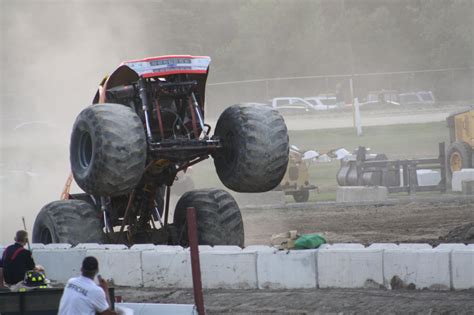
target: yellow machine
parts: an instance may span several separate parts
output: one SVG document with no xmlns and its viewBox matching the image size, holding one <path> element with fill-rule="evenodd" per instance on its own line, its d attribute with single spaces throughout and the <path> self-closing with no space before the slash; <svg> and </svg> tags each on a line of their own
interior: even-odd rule
<svg viewBox="0 0 474 315">
<path fill-rule="evenodd" d="M 458 171 L 464 168 L 472 168 L 474 163 L 474 107 L 451 114 L 447 119 L 447 123 L 449 130 L 450 140 L 450 144 L 448 147 L 446 156 L 447 162 L 447 175 L 448 179 L 451 179 L 453 172 Z"/>
<path fill-rule="evenodd" d="M 302 153 L 294 149 L 290 149 L 288 166 L 285 174 L 277 189 L 285 192 L 285 195 L 292 195 L 296 202 L 307 202 L 309 198 L 309 191 L 317 189 L 317 187 L 309 183 L 309 176 L 308 167 L 304 160 L 302 159 L 303 155 Z"/>
</svg>

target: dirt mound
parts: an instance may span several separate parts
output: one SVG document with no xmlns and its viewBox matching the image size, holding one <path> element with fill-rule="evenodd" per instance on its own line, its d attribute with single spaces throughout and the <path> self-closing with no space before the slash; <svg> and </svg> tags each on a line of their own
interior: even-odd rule
<svg viewBox="0 0 474 315">
<path fill-rule="evenodd" d="M 459 243 L 474 244 L 474 223 L 469 223 L 457 227 L 450 231 L 444 236 L 440 237 L 440 240 L 445 243 Z"/>
</svg>

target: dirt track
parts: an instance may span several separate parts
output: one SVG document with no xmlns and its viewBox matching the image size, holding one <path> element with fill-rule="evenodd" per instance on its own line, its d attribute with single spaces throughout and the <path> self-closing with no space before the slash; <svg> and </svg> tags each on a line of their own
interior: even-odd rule
<svg viewBox="0 0 474 315">
<path fill-rule="evenodd" d="M 393 291 L 374 289 L 357 290 L 353 289 L 324 289 L 310 290 L 282 290 L 278 291 L 272 290 L 268 291 L 254 290 L 204 290 L 204 301 L 208 315 L 215 314 L 233 314 L 237 315 L 252 314 L 290 314 L 294 315 L 313 314 L 406 314 L 473 314 L 474 306 L 474 291 L 447 292 L 433 291 Z M 194 304 L 193 294 L 192 290 L 158 290 L 142 289 L 138 291 L 131 288 L 116 288 L 116 294 L 122 295 L 125 302 L 142 302 L 165 303 Z"/>
<path fill-rule="evenodd" d="M 270 235 L 295 229 L 302 233 L 318 232 L 323 234 L 330 243 L 341 242 L 359 242 L 364 243 L 387 242 L 428 242 L 432 244 L 448 241 L 438 239 L 457 227 L 474 221 L 474 199 L 450 195 L 437 197 L 423 197 L 417 196 L 413 198 L 402 197 L 398 200 L 391 200 L 385 205 L 366 205 L 350 206 L 332 203 L 320 203 L 290 204 L 286 207 L 277 209 L 265 208 L 247 208 L 242 210 L 246 232 L 246 245 L 260 244 L 270 244 Z M 424 291 L 369 289 L 317 289 L 313 290 L 204 290 L 204 300 L 208 314 L 352 314 L 356 313 L 401 314 L 474 314 L 474 290 L 460 291 Z M 116 295 L 122 295 L 125 302 L 177 303 L 184 304 L 194 304 L 192 291 L 175 289 L 116 288 Z"/>
<path fill-rule="evenodd" d="M 441 196 L 437 198 L 415 197 L 411 199 L 403 198 L 397 202 L 391 201 L 384 205 L 346 205 L 326 202 L 322 203 L 291 204 L 284 208 L 242 209 L 246 236 L 246 245 L 255 245 L 270 244 L 270 238 L 272 234 L 295 230 L 302 234 L 307 233 L 322 233 L 329 243 L 344 242 L 359 243 L 404 242 L 428 242 L 434 244 L 440 242 L 439 237 L 446 235 L 450 230 L 474 220 L 474 198 L 465 199 L 460 197 Z"/>
</svg>

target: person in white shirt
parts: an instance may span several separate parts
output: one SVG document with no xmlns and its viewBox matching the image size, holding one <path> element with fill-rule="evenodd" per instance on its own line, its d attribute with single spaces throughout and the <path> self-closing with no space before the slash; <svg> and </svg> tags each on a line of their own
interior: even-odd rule
<svg viewBox="0 0 474 315">
<path fill-rule="evenodd" d="M 93 281 L 98 272 L 99 268 L 97 258 L 89 256 L 82 261 L 81 276 L 69 279 L 64 289 L 60 302 L 58 315 L 93 315 L 97 314 L 104 315 L 116 315 L 117 313 L 112 310 L 110 300 L 107 282 L 98 275 L 99 285 L 98 285 Z"/>
</svg>

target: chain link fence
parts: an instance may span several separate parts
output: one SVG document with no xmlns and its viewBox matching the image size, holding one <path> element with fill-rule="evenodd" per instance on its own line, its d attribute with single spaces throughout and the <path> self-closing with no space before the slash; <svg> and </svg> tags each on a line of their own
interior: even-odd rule
<svg viewBox="0 0 474 315">
<path fill-rule="evenodd" d="M 352 78 L 354 97 L 364 100 L 371 91 L 392 90 L 402 93 L 421 91 L 431 91 L 438 103 L 468 101 L 474 99 L 474 68 L 448 68 L 442 69 L 414 71 L 335 75 L 274 78 L 251 80 L 223 82 L 218 83 L 209 82 L 207 90 L 207 115 L 214 117 L 229 105 L 238 103 L 251 102 L 264 103 L 275 97 L 303 97 L 316 96 L 322 94 L 335 94 L 339 88 L 346 103 L 351 103 L 351 93 L 350 82 Z"/>
</svg>

